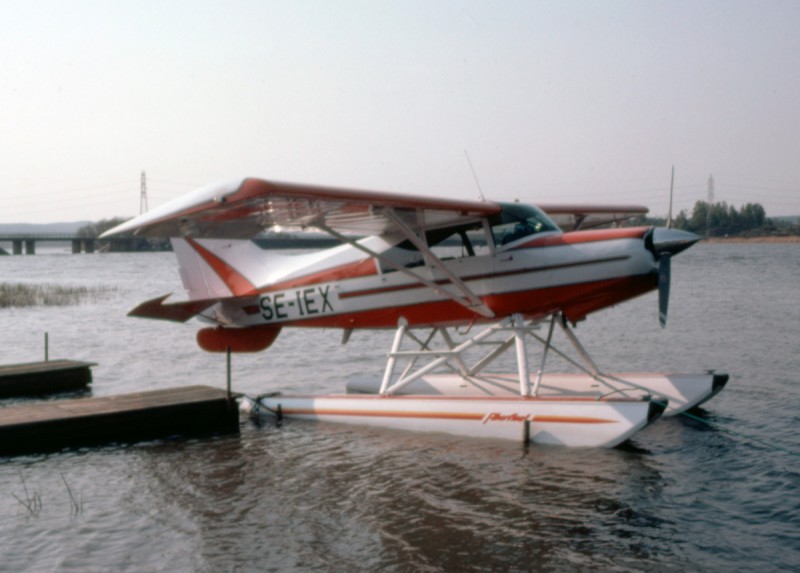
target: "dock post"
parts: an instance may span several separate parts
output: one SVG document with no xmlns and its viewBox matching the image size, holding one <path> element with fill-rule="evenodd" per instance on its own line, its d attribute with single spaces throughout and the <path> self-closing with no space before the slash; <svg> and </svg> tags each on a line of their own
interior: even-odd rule
<svg viewBox="0 0 800 573">
<path fill-rule="evenodd" d="M 45 362 L 49 362 L 49 337 L 48 332 L 44 332 L 44 350 Z"/>
<path fill-rule="evenodd" d="M 231 348 L 229 345 L 226 349 L 226 366 L 227 376 L 226 385 L 228 405 L 229 409 L 231 406 L 232 395 L 231 386 Z"/>
</svg>

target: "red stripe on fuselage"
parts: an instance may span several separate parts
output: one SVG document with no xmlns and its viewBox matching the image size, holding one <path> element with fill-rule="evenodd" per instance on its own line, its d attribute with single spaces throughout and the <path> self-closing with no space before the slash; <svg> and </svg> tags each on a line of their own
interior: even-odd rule
<svg viewBox="0 0 800 573">
<path fill-rule="evenodd" d="M 496 314 L 495 319 L 519 312 L 529 319 L 541 318 L 562 310 L 569 320 L 574 322 L 583 318 L 590 313 L 638 296 L 657 287 L 657 277 L 654 273 L 636 276 L 523 291 L 482 297 L 482 301 Z M 453 326 L 486 321 L 476 317 L 474 312 L 451 300 L 443 300 L 323 316 L 318 316 L 309 319 L 276 323 L 282 326 L 310 327 L 355 328 L 395 328 L 400 317 L 405 318 L 410 326 Z"/>
<path fill-rule="evenodd" d="M 625 260 L 631 257 L 627 255 L 621 256 L 559 264 L 536 267 L 529 267 L 506 271 L 461 277 L 464 282 L 480 280 L 501 278 L 515 275 L 564 269 L 569 268 L 611 262 L 616 262 Z M 421 283 L 408 283 L 386 287 L 378 287 L 356 291 L 343 292 L 338 297 L 342 299 L 363 296 L 367 296 L 420 288 L 429 288 Z M 450 279 L 440 279 L 432 282 L 438 285 L 450 284 Z"/>
<path fill-rule="evenodd" d="M 258 293 L 266 293 L 315 284 L 321 284 L 338 280 L 359 278 L 378 274 L 375 259 L 368 258 L 352 263 L 348 263 L 321 271 L 296 278 L 269 285 L 258 290 Z"/>
<path fill-rule="evenodd" d="M 651 227 L 631 227 L 625 228 L 579 231 L 576 231 L 555 235 L 534 238 L 530 241 L 514 247 L 508 250 L 515 250 L 529 248 L 559 246 L 592 242 L 597 242 L 621 239 L 642 238 Z"/>
</svg>

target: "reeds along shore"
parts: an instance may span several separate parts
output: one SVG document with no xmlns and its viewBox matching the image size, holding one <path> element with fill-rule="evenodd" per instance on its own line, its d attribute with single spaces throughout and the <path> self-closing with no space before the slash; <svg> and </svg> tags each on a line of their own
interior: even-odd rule
<svg viewBox="0 0 800 573">
<path fill-rule="evenodd" d="M 67 286 L 47 284 L 36 285 L 17 283 L 0 283 L 0 308 L 42 306 L 63 306 L 98 300 L 103 298 L 116 289 L 110 287 L 99 287 Z"/>
</svg>

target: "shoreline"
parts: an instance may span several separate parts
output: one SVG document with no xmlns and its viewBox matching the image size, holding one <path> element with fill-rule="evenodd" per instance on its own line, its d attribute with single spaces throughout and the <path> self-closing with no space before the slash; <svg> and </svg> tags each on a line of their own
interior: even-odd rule
<svg viewBox="0 0 800 573">
<path fill-rule="evenodd" d="M 702 243 L 716 244 L 733 243 L 784 243 L 800 243 L 800 236 L 764 236 L 760 237 L 721 237 L 701 238 Z"/>
</svg>

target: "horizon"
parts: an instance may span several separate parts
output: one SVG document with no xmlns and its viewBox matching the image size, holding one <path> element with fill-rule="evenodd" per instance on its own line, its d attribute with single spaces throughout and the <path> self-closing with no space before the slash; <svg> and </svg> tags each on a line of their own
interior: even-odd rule
<svg viewBox="0 0 800 573">
<path fill-rule="evenodd" d="M 3 61 L 0 151 L 3 155 L 0 223 L 106 219 L 139 213 L 141 171 L 147 172 L 147 196 L 150 209 L 200 186 L 244 176 L 321 185 L 454 198 L 487 198 L 500 201 L 633 204 L 647 205 L 652 217 L 667 216 L 671 168 L 675 167 L 674 214 L 708 198 L 708 178 L 714 177 L 714 202 L 762 204 L 770 218 L 800 214 L 800 166 L 796 159 L 799 93 L 800 5 L 790 0 L 693 2 L 689 0 L 601 3 L 579 0 L 551 3 L 455 1 L 387 3 L 285 3 L 241 0 L 170 3 L 35 0 L 1 7 Z"/>
<path fill-rule="evenodd" d="M 105 217 L 104 219 L 92 220 L 83 219 L 79 220 L 73 220 L 55 221 L 39 223 L 24 222 L 0 222 L 0 232 L 5 228 L 9 227 L 36 226 L 73 226 L 77 227 L 91 224 L 95 224 L 104 220 L 111 220 L 115 219 L 130 220 L 136 215 L 128 217 L 119 216 Z M 796 223 L 800 222 L 800 214 L 792 215 L 785 215 L 773 216 L 766 212 L 767 219 L 786 220 L 792 221 Z M 655 215 L 651 213 L 646 213 L 645 218 L 653 220 L 666 219 L 666 215 Z M 692 209 L 686 210 L 687 216 L 691 217 L 692 213 Z M 742 206 L 747 203 L 740 205 L 732 205 L 739 211 Z M 758 204 L 757 200 L 748 202 Z M 673 214 L 674 218 L 680 211 Z"/>
</svg>

